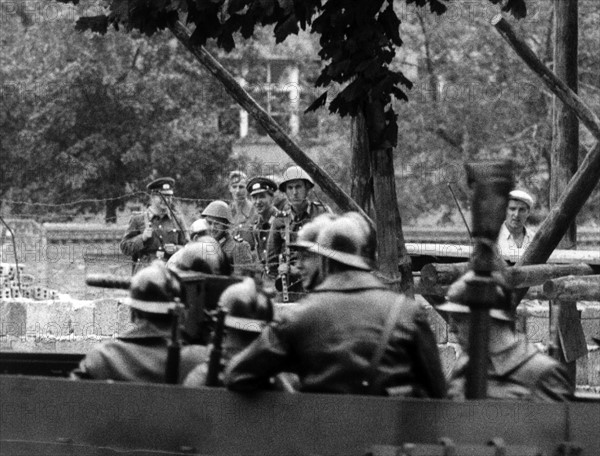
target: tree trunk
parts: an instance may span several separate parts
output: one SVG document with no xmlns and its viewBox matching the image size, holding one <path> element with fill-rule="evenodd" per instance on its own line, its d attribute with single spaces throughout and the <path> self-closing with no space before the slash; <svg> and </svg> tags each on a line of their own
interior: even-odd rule
<svg viewBox="0 0 600 456">
<path fill-rule="evenodd" d="M 566 188 L 570 180 L 577 171 L 579 140 L 579 122 L 576 114 L 555 96 L 553 100 L 553 135 L 551 156 L 550 207 L 555 205 Z M 554 0 L 555 21 L 554 32 L 554 73 L 576 94 L 578 90 L 578 9 L 577 0 Z M 555 358 L 566 364 L 574 386 L 576 375 L 576 358 L 587 354 L 587 346 L 576 306 L 576 298 L 563 296 L 561 300 L 557 322 L 557 332 Z M 570 222 L 562 241 L 557 245 L 561 248 L 576 248 L 576 221 L 575 216 Z"/>
<path fill-rule="evenodd" d="M 105 223 L 112 224 L 116 223 L 117 219 L 117 210 L 119 206 L 119 200 L 111 199 L 107 199 L 105 205 Z"/>
<path fill-rule="evenodd" d="M 579 122 L 576 114 L 554 95 L 553 102 L 553 131 L 551 161 L 550 194 L 550 206 L 554 206 L 577 170 L 579 142 Z M 555 22 L 554 72 L 575 94 L 578 90 L 578 35 L 577 0 L 554 0 Z M 574 219 L 570 224 L 565 236 L 559 244 L 558 248 L 567 249 L 576 247 L 576 224 Z"/>
<path fill-rule="evenodd" d="M 412 273 L 411 260 L 406 249 L 397 199 L 393 158 L 393 149 L 389 147 L 382 147 L 384 129 L 386 125 L 385 120 L 384 105 L 378 100 L 373 100 L 365 111 L 365 117 L 369 139 L 369 145 L 373 183 L 373 190 L 374 206 L 378 239 L 379 270 L 389 278 L 388 282 L 391 287 L 412 297 L 414 296 L 414 285 Z"/>
<path fill-rule="evenodd" d="M 353 117 L 351 123 L 351 147 L 352 153 L 351 176 L 351 198 L 359 204 L 365 211 L 371 215 L 370 211 L 373 192 L 371 173 L 370 155 L 365 118 L 363 112 L 359 112 L 356 117 Z"/>
</svg>

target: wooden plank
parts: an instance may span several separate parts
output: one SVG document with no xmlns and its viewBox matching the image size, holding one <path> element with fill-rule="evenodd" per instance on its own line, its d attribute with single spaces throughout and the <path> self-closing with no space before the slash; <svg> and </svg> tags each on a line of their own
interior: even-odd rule
<svg viewBox="0 0 600 456">
<path fill-rule="evenodd" d="M 562 277 L 549 280 L 544 283 L 543 288 L 545 295 L 552 299 L 565 300 L 572 300 L 595 301 L 600 300 L 600 275 L 574 276 L 574 275 Z"/>
</svg>

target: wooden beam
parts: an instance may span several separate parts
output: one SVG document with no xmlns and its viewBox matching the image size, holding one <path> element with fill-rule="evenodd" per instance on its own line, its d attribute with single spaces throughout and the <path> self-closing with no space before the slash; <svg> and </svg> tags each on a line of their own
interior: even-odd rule
<svg viewBox="0 0 600 456">
<path fill-rule="evenodd" d="M 510 267 L 506 269 L 506 278 L 510 286 L 517 288 L 541 285 L 552 279 L 570 275 L 577 275 L 581 276 L 593 274 L 593 270 L 591 266 L 583 264 L 564 264 L 558 265 L 550 264 L 546 264 Z M 423 267 L 421 271 L 421 287 L 428 287 L 432 288 L 451 284 L 469 269 L 469 262 L 461 263 L 431 263 Z"/>
<path fill-rule="evenodd" d="M 590 131 L 595 138 L 600 141 L 600 121 L 593 111 L 568 87 L 568 85 L 559 78 L 549 69 L 548 69 L 527 44 L 527 43 L 517 36 L 509 23 L 500 15 L 496 15 L 491 21 L 492 25 L 496 28 L 501 35 L 522 59 L 527 65 L 561 101 L 574 110 L 582 122 Z"/>
<path fill-rule="evenodd" d="M 543 288 L 544 293 L 548 298 L 560 300 L 575 301 L 581 300 L 588 301 L 595 301 L 600 300 L 600 275 L 588 275 L 584 276 L 568 276 L 549 280 L 544 283 Z"/>
<path fill-rule="evenodd" d="M 299 147 L 273 119 L 240 85 L 235 79 L 204 47 L 191 43 L 189 30 L 179 21 L 169 27 L 171 31 L 175 36 L 214 77 L 221 82 L 227 91 L 237 103 L 256 119 L 269 135 L 282 149 L 290 158 L 307 172 L 321 188 L 339 207 L 343 211 L 357 211 L 373 223 L 364 210 L 341 189 L 330 176 L 326 173 L 311 159 Z"/>
</svg>

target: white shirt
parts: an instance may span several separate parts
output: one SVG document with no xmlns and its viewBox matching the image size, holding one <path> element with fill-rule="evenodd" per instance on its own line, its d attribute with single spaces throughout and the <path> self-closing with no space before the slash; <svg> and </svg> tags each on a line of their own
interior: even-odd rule
<svg viewBox="0 0 600 456">
<path fill-rule="evenodd" d="M 497 241 L 498 251 L 503 258 L 515 263 L 520 259 L 531 242 L 536 232 L 530 228 L 524 227 L 525 232 L 521 248 L 517 247 L 514 237 L 507 228 L 505 223 L 502 224 Z"/>
</svg>

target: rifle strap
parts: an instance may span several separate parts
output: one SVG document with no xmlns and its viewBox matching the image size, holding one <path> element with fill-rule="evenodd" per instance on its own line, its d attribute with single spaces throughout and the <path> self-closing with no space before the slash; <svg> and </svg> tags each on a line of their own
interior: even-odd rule
<svg viewBox="0 0 600 456">
<path fill-rule="evenodd" d="M 388 314 L 387 319 L 378 344 L 373 354 L 369 367 L 367 379 L 363 381 L 367 394 L 374 395 L 378 394 L 378 390 L 380 383 L 380 379 L 378 379 L 378 368 L 385 351 L 387 347 L 393 330 L 397 321 L 399 315 L 402 308 L 402 304 L 405 299 L 405 295 L 401 295 L 393 302 Z"/>
</svg>

